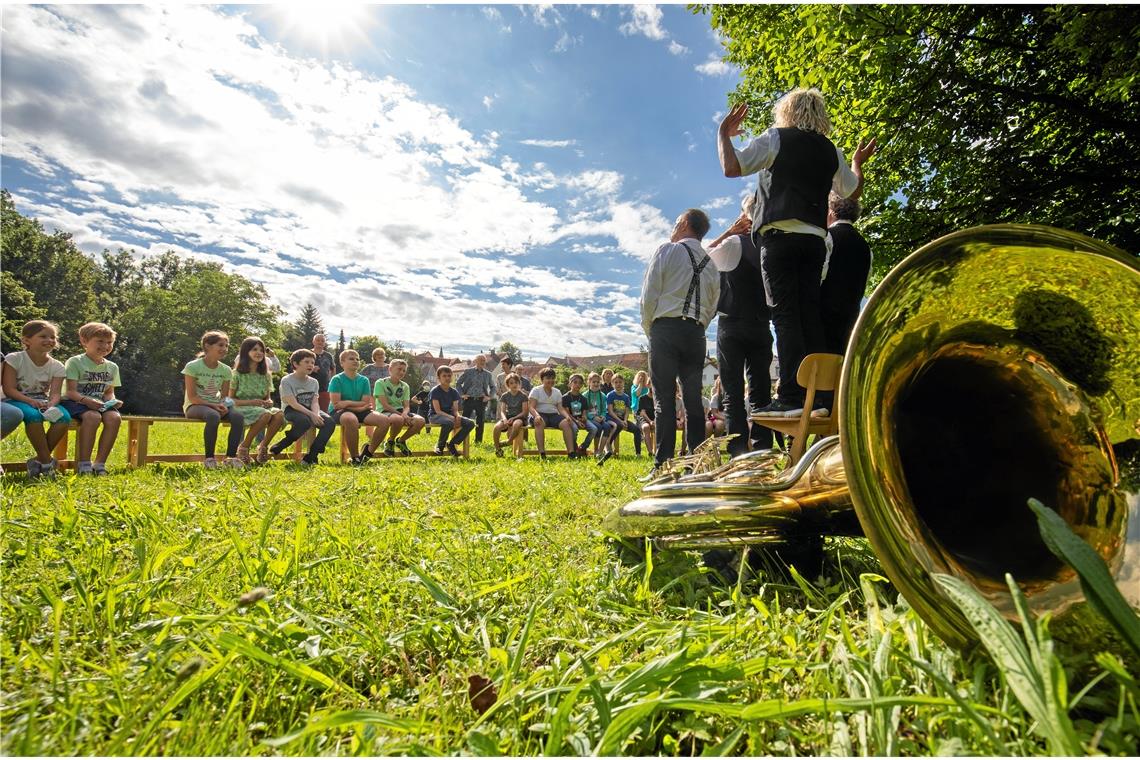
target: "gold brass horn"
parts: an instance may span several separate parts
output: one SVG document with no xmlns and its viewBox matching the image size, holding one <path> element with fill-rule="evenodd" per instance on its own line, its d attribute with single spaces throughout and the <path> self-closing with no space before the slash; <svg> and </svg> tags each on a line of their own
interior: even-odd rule
<svg viewBox="0 0 1140 760">
<path fill-rule="evenodd" d="M 946 641 L 961 648 L 975 639 L 969 624 L 936 588 L 931 574 L 946 573 L 967 580 L 1011 620 L 1016 616 L 1003 574 L 1014 575 L 1035 613 L 1052 612 L 1057 636 L 1090 635 L 1102 627 L 1085 603 L 1078 578 L 1046 549 L 1026 500 L 1033 496 L 1054 509 L 1104 560 L 1130 606 L 1140 610 L 1140 268 L 1136 257 L 1082 235 L 1040 226 L 995 224 L 945 236 L 919 249 L 894 268 L 874 292 L 852 332 L 837 394 L 840 435 L 816 443 L 794 467 L 781 470 L 773 452 L 753 452 L 708 472 L 677 476 L 646 486 L 642 497 L 607 516 L 605 529 L 624 538 L 652 538 L 658 547 L 709 548 L 792 540 L 810 530 L 826 535 L 866 535 L 891 580 L 921 617 Z"/>
</svg>

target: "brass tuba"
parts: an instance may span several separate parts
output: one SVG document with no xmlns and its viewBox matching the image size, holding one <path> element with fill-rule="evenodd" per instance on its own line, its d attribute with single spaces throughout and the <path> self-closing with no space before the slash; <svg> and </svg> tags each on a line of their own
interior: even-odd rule
<svg viewBox="0 0 1140 760">
<path fill-rule="evenodd" d="M 850 338 L 836 399 L 840 434 L 815 443 L 795 466 L 781 469 L 781 454 L 766 451 L 750 452 L 708 472 L 678 476 L 646 486 L 641 498 L 609 514 L 604 529 L 623 538 L 652 538 L 657 547 L 698 549 L 791 541 L 806 533 L 866 536 L 890 579 L 920 616 L 948 643 L 962 648 L 975 639 L 969 624 L 936 587 L 931 574 L 946 573 L 970 582 L 1011 620 L 1017 616 L 1003 576 L 1013 574 L 1035 613 L 1051 612 L 1055 635 L 1069 638 L 1102 634 L 1103 625 L 1085 602 L 1077 576 L 1046 549 L 1026 500 L 1033 496 L 1052 508 L 1104 559 L 1121 592 L 1134 609 L 1140 609 L 1140 268 L 1136 257 L 1078 234 L 1042 226 L 993 225 L 953 233 L 918 249 L 890 272 L 869 299 Z"/>
</svg>

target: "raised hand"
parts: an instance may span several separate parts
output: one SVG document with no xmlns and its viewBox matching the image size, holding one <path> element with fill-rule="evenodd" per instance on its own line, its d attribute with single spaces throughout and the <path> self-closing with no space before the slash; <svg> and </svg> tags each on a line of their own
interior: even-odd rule
<svg viewBox="0 0 1140 760">
<path fill-rule="evenodd" d="M 747 114 L 748 108 L 747 104 L 742 103 L 733 107 L 724 118 L 720 125 L 720 131 L 730 137 L 738 136 L 743 133 L 742 124 Z"/>
<path fill-rule="evenodd" d="M 871 138 L 867 143 L 860 142 L 857 147 L 852 160 L 854 164 L 859 165 L 863 163 L 869 158 L 875 154 L 877 147 L 875 138 Z"/>
</svg>

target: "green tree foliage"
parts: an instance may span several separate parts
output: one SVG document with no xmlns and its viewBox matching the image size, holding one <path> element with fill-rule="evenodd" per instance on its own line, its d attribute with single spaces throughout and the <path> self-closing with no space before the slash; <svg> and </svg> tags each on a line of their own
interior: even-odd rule
<svg viewBox="0 0 1140 760">
<path fill-rule="evenodd" d="M 859 138 L 877 137 L 881 151 L 868 165 L 864 204 L 873 216 L 867 224 L 879 275 L 913 249 L 943 234 L 974 225 L 1003 222 L 1042 223 L 1077 231 L 1140 252 L 1140 232 L 1136 209 L 1140 199 L 1140 11 L 1131 6 L 869 5 L 719 5 L 695 7 L 710 14 L 713 28 L 726 38 L 727 59 L 743 68 L 742 84 L 729 99 L 750 102 L 749 123 L 754 132 L 770 126 L 770 107 L 781 93 L 796 86 L 818 86 L 828 99 L 837 144 L 850 156 Z"/>
<path fill-rule="evenodd" d="M 29 320 L 47 318 L 46 311 L 36 305 L 34 294 L 22 286 L 9 271 L 0 271 L 0 293 L 2 293 L 3 310 L 2 321 L 2 349 L 4 353 L 19 350 L 22 345 L 21 341 L 22 327 Z"/>
<path fill-rule="evenodd" d="M 283 346 L 288 353 L 301 348 L 312 348 L 312 338 L 318 334 L 324 334 L 325 330 L 322 317 L 314 304 L 306 302 L 297 321 L 286 329 Z"/>
<path fill-rule="evenodd" d="M 497 352 L 501 354 L 505 354 L 510 357 L 515 365 L 521 363 L 523 359 L 521 350 L 511 342 L 507 341 L 500 345 Z"/>
<path fill-rule="evenodd" d="M 360 355 L 364 363 L 370 363 L 372 351 L 381 345 L 380 339 L 374 335 L 364 335 L 362 336 L 354 336 L 352 340 L 352 346 Z"/>
<path fill-rule="evenodd" d="M 37 220 L 24 217 L 17 211 L 9 192 L 3 189 L 0 193 L 0 267 L 23 291 L 8 291 L 9 279 L 5 279 L 2 309 L 4 323 L 19 321 L 21 326 L 27 314 L 46 315 L 61 326 L 61 348 L 68 350 L 78 347 L 77 328 L 98 313 L 95 294 L 102 284 L 100 272 L 95 262 L 76 247 L 67 233 L 47 234 Z M 10 350 L 6 342 L 3 350 Z"/>
</svg>

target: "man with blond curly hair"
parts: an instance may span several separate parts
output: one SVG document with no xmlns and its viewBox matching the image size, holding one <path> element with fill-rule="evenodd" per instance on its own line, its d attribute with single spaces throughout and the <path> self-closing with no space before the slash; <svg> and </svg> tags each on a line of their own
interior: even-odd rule
<svg viewBox="0 0 1140 760">
<path fill-rule="evenodd" d="M 730 139 L 740 134 L 749 106 L 738 103 L 720 123 L 718 147 L 722 169 L 727 177 L 740 177 L 760 172 L 757 207 L 750 231 L 759 249 L 764 288 L 776 334 L 776 347 L 780 362 L 780 381 L 776 399 L 758 413 L 769 416 L 799 416 L 806 391 L 796 381 L 797 368 L 806 354 L 825 351 L 825 339 L 820 313 L 820 283 L 826 251 L 828 197 L 831 190 L 843 197 L 859 198 L 863 184 L 862 163 L 875 152 L 875 140 L 859 145 L 848 168 L 842 151 L 829 138 L 832 128 L 820 90 L 799 88 L 786 93 L 773 108 L 774 125 L 737 151 Z"/>
</svg>

